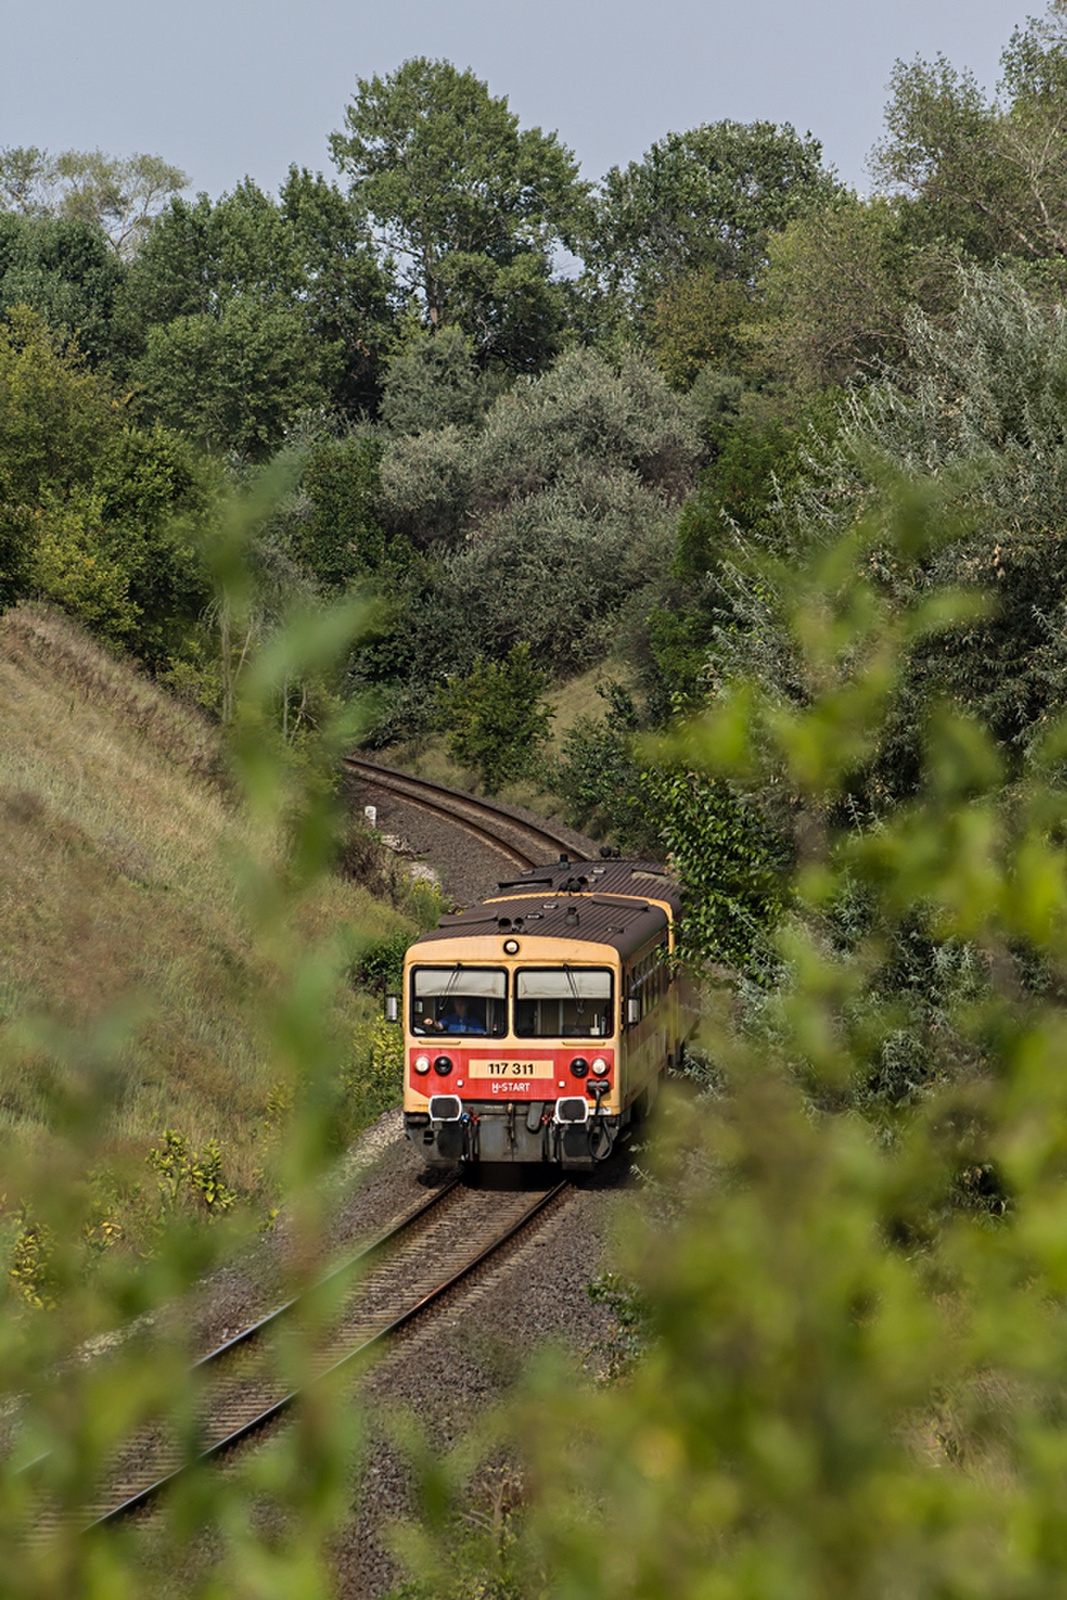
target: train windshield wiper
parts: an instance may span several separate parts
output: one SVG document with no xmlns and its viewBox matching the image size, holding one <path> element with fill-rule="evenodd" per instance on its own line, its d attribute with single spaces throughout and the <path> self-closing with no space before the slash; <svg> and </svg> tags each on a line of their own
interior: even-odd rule
<svg viewBox="0 0 1067 1600">
<path fill-rule="evenodd" d="M 575 980 L 570 967 L 565 962 L 562 969 L 565 975 L 576 1006 L 576 1015 L 584 1015 L 584 998 L 580 996 Z"/>
</svg>

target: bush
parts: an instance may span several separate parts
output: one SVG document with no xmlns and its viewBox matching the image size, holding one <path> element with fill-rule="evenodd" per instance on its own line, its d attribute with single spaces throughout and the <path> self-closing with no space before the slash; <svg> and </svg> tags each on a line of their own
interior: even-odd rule
<svg viewBox="0 0 1067 1600">
<path fill-rule="evenodd" d="M 969 717 L 927 706 L 919 781 L 913 802 L 872 823 L 839 804 L 880 731 L 906 643 L 870 558 L 890 534 L 892 558 L 912 577 L 933 529 L 915 497 L 900 514 L 876 517 L 796 577 L 791 641 L 815 689 L 807 705 L 786 705 L 751 683 L 723 692 L 707 717 L 679 742 L 706 795 L 783 789 L 793 798 L 803 850 L 791 880 L 790 911 L 776 942 L 780 982 L 763 993 L 763 1026 L 751 1028 L 734 993 L 708 1008 L 701 1041 L 720 1069 L 723 1091 L 702 1104 L 681 1096 L 665 1106 L 654 1168 L 662 1203 L 632 1206 L 616 1268 L 644 1305 L 647 1346 L 623 1383 L 592 1390 L 543 1358 L 513 1414 L 515 1446 L 527 1465 L 526 1592 L 574 1600 L 735 1600 L 755 1596 L 1042 1596 L 1059 1590 L 1067 1565 L 1062 1480 L 1067 1362 L 1063 1308 L 1067 1099 L 1062 998 L 1067 980 L 1067 801 L 1057 775 L 1067 737 L 1062 719 L 1036 754 L 1027 787 L 1008 789 L 990 737 Z M 918 940 L 915 965 L 944 963 L 938 1011 L 925 1035 L 930 1064 L 914 1094 L 868 1123 L 850 1091 L 896 1048 L 903 1015 L 899 982 L 882 987 L 889 935 Z M 942 593 L 919 620 L 935 633 L 953 612 Z"/>
<path fill-rule="evenodd" d="M 632 697 L 619 683 L 598 686 L 597 693 L 609 703 L 602 718 L 580 717 L 562 737 L 560 756 L 551 773 L 551 786 L 567 803 L 570 820 L 578 828 L 597 837 L 610 837 L 625 853 L 658 858 L 664 851 L 662 833 L 648 789 L 642 783 L 643 762 L 639 752 L 639 721 Z"/>
<path fill-rule="evenodd" d="M 547 740 L 553 713 L 543 697 L 548 678 L 532 664 L 529 645 L 517 644 L 502 664 L 479 657 L 468 677 L 452 681 L 438 692 L 438 709 L 451 756 L 478 774 L 487 794 L 496 794 L 504 783 L 529 773 L 538 752 Z"/>
</svg>

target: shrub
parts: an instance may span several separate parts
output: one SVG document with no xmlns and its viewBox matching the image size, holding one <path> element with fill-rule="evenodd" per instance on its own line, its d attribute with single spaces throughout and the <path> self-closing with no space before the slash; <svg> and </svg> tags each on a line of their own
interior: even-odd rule
<svg viewBox="0 0 1067 1600">
<path fill-rule="evenodd" d="M 641 781 L 645 764 L 639 752 L 639 721 L 632 697 L 620 684 L 614 682 L 597 687 L 597 693 L 609 703 L 601 718 L 580 717 L 562 737 L 560 755 L 551 774 L 552 789 L 566 800 L 573 825 L 596 836 L 609 836 L 624 852 L 656 858 L 663 852 L 662 834 L 650 792 Z"/>
<path fill-rule="evenodd" d="M 209 1139 L 201 1151 L 195 1151 L 188 1138 L 176 1130 L 168 1129 L 162 1135 L 160 1145 L 149 1152 L 146 1160 L 159 1177 L 159 1192 L 165 1209 L 170 1209 L 185 1201 L 203 1208 L 211 1218 L 219 1216 L 233 1207 L 238 1197 L 236 1191 L 227 1181 L 223 1173 L 221 1148 L 214 1138 Z"/>
<path fill-rule="evenodd" d="M 547 740 L 553 712 L 543 698 L 547 676 L 533 665 L 528 644 L 517 644 L 502 663 L 477 659 L 469 676 L 449 682 L 438 694 L 438 709 L 450 752 L 457 761 L 477 772 L 487 793 L 496 794 L 504 783 L 529 772 L 537 752 Z"/>
</svg>

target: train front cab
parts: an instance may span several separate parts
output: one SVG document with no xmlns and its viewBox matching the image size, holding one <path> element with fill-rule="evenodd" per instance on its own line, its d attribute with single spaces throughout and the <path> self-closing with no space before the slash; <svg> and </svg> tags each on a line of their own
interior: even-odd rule
<svg viewBox="0 0 1067 1600">
<path fill-rule="evenodd" d="M 620 1133 L 650 1104 L 665 1063 L 677 1052 L 677 1014 L 668 956 L 673 930 L 670 906 L 600 897 L 595 907 L 577 895 L 568 905 L 548 900 L 542 912 L 490 901 L 426 936 L 409 950 L 404 974 L 404 1127 L 431 1166 L 460 1162 L 555 1163 L 566 1169 L 588 1170 L 610 1154 Z"/>
</svg>

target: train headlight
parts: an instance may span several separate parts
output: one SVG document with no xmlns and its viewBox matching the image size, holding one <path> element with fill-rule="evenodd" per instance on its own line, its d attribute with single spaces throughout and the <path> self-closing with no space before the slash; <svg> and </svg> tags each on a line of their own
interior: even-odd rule
<svg viewBox="0 0 1067 1600">
<path fill-rule="evenodd" d="M 431 1061 L 429 1056 L 425 1054 L 420 1054 L 415 1058 L 414 1067 L 416 1073 L 423 1075 L 429 1072 L 431 1065 Z"/>
<path fill-rule="evenodd" d="M 591 1069 L 593 1074 L 598 1077 L 603 1077 L 609 1072 L 609 1066 L 607 1061 L 601 1057 L 596 1057 L 591 1064 Z"/>
<path fill-rule="evenodd" d="M 451 1073 L 453 1065 L 451 1058 L 445 1055 L 441 1055 L 434 1059 L 433 1065 L 435 1073 L 443 1077 Z"/>
<path fill-rule="evenodd" d="M 570 1063 L 570 1071 L 573 1076 L 578 1078 L 582 1078 L 586 1077 L 589 1071 L 589 1062 L 583 1057 L 576 1057 Z"/>
</svg>

